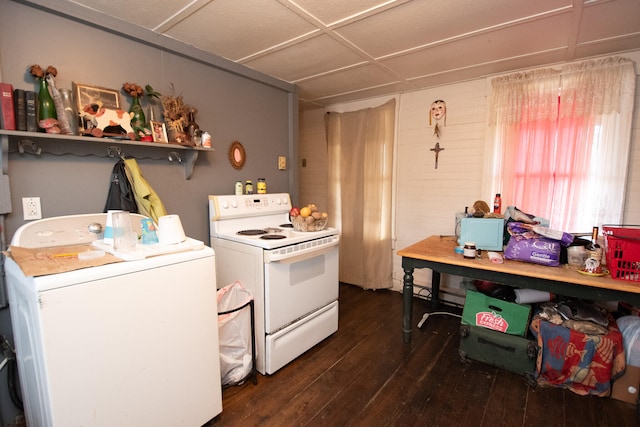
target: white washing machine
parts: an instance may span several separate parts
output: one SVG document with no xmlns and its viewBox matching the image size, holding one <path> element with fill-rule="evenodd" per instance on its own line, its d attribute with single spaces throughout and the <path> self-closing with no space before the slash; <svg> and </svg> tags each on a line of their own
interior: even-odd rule
<svg viewBox="0 0 640 427">
<path fill-rule="evenodd" d="M 140 260 L 121 262 L 37 277 L 25 276 L 16 262 L 8 257 L 5 261 L 7 285 L 19 373 L 27 422 L 31 427 L 112 426 L 201 426 L 222 411 L 214 253 L 212 249 L 189 238 L 190 250 L 166 248 Z M 103 236 L 89 232 L 97 230 L 95 224 L 105 225 L 106 213 L 50 218 L 25 224 L 14 235 L 12 245 L 25 247 L 58 246 L 93 242 Z"/>
</svg>

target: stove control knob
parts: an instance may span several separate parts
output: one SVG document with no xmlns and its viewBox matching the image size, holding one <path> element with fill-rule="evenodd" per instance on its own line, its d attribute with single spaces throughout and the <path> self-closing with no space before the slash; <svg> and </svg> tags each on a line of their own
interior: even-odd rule
<svg viewBox="0 0 640 427">
<path fill-rule="evenodd" d="M 233 200 L 231 204 L 233 208 L 237 208 L 238 206 L 237 201 L 235 200 Z"/>
<path fill-rule="evenodd" d="M 228 207 L 228 203 L 227 201 L 223 201 L 222 204 L 223 209 L 228 209 L 229 205 Z"/>
</svg>

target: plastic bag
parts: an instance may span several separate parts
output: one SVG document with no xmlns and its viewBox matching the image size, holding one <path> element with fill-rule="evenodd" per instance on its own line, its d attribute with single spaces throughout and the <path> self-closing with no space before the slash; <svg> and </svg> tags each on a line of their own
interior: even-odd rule
<svg viewBox="0 0 640 427">
<path fill-rule="evenodd" d="M 626 364 L 638 367 L 640 366 L 640 317 L 628 315 L 629 316 L 623 316 L 617 319 L 617 324 L 621 333 L 622 333 L 626 360 Z"/>
<path fill-rule="evenodd" d="M 251 341 L 251 324 L 250 307 L 248 306 L 240 310 L 226 314 L 219 315 L 218 319 L 219 333 L 220 361 L 221 376 L 223 385 L 238 383 L 250 373 L 252 366 Z M 218 313 L 236 309 L 246 304 L 253 299 L 252 295 L 240 282 L 237 281 L 218 290 L 217 299 Z"/>
<path fill-rule="evenodd" d="M 528 229 L 522 223 L 516 222 L 510 222 L 508 225 L 508 231 L 511 237 L 504 251 L 504 259 L 515 260 L 551 266 L 558 266 L 560 257 L 561 243 L 558 241 L 544 237 Z"/>
</svg>

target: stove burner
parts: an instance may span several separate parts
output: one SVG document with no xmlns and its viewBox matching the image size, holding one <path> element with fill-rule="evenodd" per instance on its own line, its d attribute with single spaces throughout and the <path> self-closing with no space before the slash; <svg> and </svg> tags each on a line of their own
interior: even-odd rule
<svg viewBox="0 0 640 427">
<path fill-rule="evenodd" d="M 278 234 L 268 234 L 266 235 L 260 236 L 260 239 L 271 240 L 275 240 L 282 239 L 286 238 L 286 236 Z"/>
<path fill-rule="evenodd" d="M 284 223 L 286 224 L 281 224 L 280 227 L 285 228 L 293 228 L 293 225 L 290 223 Z"/>
<path fill-rule="evenodd" d="M 238 235 L 253 236 L 267 234 L 267 231 L 258 229 L 250 229 L 246 230 L 242 230 L 237 232 Z"/>
</svg>

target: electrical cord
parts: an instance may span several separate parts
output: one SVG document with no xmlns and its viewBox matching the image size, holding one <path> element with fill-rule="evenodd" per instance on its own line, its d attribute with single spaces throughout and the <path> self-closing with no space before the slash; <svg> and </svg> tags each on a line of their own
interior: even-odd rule
<svg viewBox="0 0 640 427">
<path fill-rule="evenodd" d="M 429 313 L 425 313 L 422 318 L 417 325 L 418 329 L 420 329 L 426 321 L 431 315 L 446 315 L 459 318 L 462 318 L 462 316 L 454 313 L 446 312 L 433 312 Z"/>
<path fill-rule="evenodd" d="M 8 385 L 9 393 L 11 400 L 15 407 L 22 411 L 24 410 L 23 401 L 20 395 L 18 385 L 18 372 L 16 360 L 12 359 L 9 363 L 8 368 Z"/>
<path fill-rule="evenodd" d="M 7 368 L 7 376 L 9 395 L 12 402 L 19 410 L 23 410 L 24 408 L 22 399 L 18 390 L 18 374 L 17 363 L 14 350 L 4 335 L 0 335 L 0 344 L 4 358 L 0 366 L 0 371 L 6 364 Z"/>
</svg>

